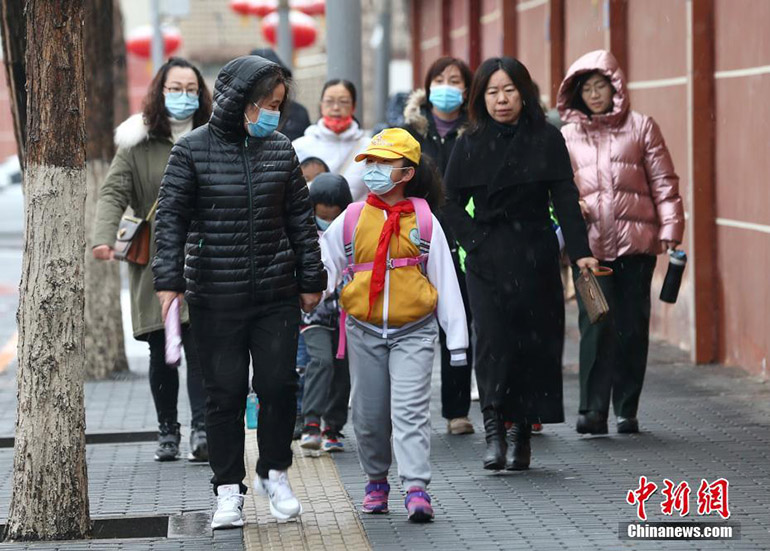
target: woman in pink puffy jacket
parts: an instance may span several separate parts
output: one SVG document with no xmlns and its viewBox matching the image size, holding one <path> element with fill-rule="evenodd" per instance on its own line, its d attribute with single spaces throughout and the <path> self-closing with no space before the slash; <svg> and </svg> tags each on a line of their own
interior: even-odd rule
<svg viewBox="0 0 770 551">
<path fill-rule="evenodd" d="M 579 299 L 581 340 L 580 349 L 580 403 L 577 429 L 578 433 L 605 434 L 611 394 L 619 433 L 638 433 L 637 411 L 647 363 L 651 301 L 651 282 L 658 254 L 681 243 L 684 229 L 684 212 L 673 164 L 659 127 L 651 117 L 630 110 L 624 75 L 611 53 L 600 50 L 585 54 L 572 65 L 559 90 L 558 109 L 561 117 L 567 124 L 562 129 L 570 155 L 593 254 L 614 273 L 598 278 L 610 306 L 610 317 L 592 326 L 588 321 L 584 306 Z"/>
</svg>

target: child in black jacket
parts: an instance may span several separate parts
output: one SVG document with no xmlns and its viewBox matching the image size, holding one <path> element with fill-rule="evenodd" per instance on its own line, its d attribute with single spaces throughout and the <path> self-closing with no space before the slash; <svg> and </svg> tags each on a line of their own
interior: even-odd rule
<svg viewBox="0 0 770 551">
<path fill-rule="evenodd" d="M 350 389 L 350 379 L 347 359 L 338 359 L 336 356 L 340 334 L 339 324 L 340 312 L 337 292 L 319 304 L 311 313 L 303 313 L 301 331 L 310 359 L 307 364 L 302 404 L 304 423 L 300 446 L 304 449 L 332 452 L 345 451 L 340 432 L 347 420 Z M 350 189 L 344 177 L 330 173 L 321 173 L 314 179 L 310 188 L 310 198 L 314 206 L 316 223 L 321 235 L 333 220 L 343 213 L 352 200 Z M 326 426 L 321 429 L 322 419 Z"/>
</svg>

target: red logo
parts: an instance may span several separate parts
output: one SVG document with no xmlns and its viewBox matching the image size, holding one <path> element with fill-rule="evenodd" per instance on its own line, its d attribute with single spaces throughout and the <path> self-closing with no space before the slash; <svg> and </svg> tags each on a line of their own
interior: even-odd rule
<svg viewBox="0 0 770 551">
<path fill-rule="evenodd" d="M 719 514 L 723 519 L 728 519 L 731 514 L 728 507 L 728 499 L 729 483 L 725 478 L 721 478 L 710 484 L 703 478 L 697 493 L 698 505 L 698 515 L 709 515 L 715 512 Z"/>
<path fill-rule="evenodd" d="M 640 476 L 639 481 L 639 487 L 635 490 L 630 490 L 627 495 L 626 498 L 627 503 L 637 505 L 637 517 L 642 520 L 647 520 L 645 505 L 646 501 L 654 494 L 657 489 L 657 485 L 653 482 L 649 482 L 645 476 Z"/>
<path fill-rule="evenodd" d="M 706 516 L 716 513 L 724 519 L 728 519 L 731 515 L 729 508 L 729 482 L 723 477 L 711 483 L 703 478 L 697 492 L 697 515 Z M 684 481 L 677 484 L 668 479 L 664 479 L 661 491 L 663 498 L 660 508 L 663 515 L 672 516 L 677 511 L 680 517 L 686 517 L 690 511 L 689 501 L 691 490 L 688 482 Z M 646 476 L 640 476 L 638 487 L 627 492 L 626 502 L 637 507 L 637 518 L 643 521 L 647 520 L 645 505 L 658 489 L 658 485 L 654 482 L 648 480 Z"/>
<path fill-rule="evenodd" d="M 689 512 L 689 501 L 690 489 L 689 485 L 685 480 L 676 486 L 670 479 L 664 479 L 664 487 L 661 491 L 665 498 L 661 506 L 661 510 L 664 515 L 671 516 L 674 511 L 678 511 L 681 517 L 687 516 Z"/>
</svg>

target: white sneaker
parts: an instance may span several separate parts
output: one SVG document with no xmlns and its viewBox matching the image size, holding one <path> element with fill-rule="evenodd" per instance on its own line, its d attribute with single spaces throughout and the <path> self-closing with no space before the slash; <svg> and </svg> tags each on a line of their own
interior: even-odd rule
<svg viewBox="0 0 770 551">
<path fill-rule="evenodd" d="M 288 480 L 287 471 L 269 470 L 269 478 L 265 479 L 258 476 L 255 485 L 258 494 L 269 498 L 269 502 L 271 514 L 276 518 L 280 520 L 288 520 L 298 517 L 302 512 L 302 506 L 294 495 Z"/>
<path fill-rule="evenodd" d="M 230 484 L 217 486 L 217 509 L 213 517 L 211 524 L 212 529 L 225 529 L 229 528 L 242 527 L 244 523 L 242 514 L 244 497 L 240 492 L 240 488 L 238 484 Z"/>
</svg>

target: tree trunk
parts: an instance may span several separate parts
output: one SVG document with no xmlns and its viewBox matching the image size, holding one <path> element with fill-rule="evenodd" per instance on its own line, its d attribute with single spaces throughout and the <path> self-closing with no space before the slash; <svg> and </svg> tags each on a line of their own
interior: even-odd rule
<svg viewBox="0 0 770 551">
<path fill-rule="evenodd" d="M 0 0 L 0 23 L 2 31 L 4 63 L 10 98 L 10 102 L 20 164 L 24 167 L 24 150 L 26 142 L 26 77 L 24 56 L 26 45 L 26 27 L 24 19 L 24 0 Z"/>
<path fill-rule="evenodd" d="M 94 259 L 91 252 L 93 228 L 100 189 L 108 170 L 114 153 L 113 136 L 114 119 L 113 52 L 113 0 L 85 0 L 84 53 L 84 63 L 89 69 L 86 75 L 86 119 L 87 145 L 86 153 L 87 193 L 85 209 L 85 339 L 86 373 L 89 378 L 102 379 L 113 373 L 129 369 L 125 352 L 121 306 L 121 286 L 119 264 Z"/>
<path fill-rule="evenodd" d="M 85 93 L 82 39 L 83 0 L 27 0 L 25 14 L 27 29 L 26 73 L 28 77 L 27 142 L 24 174 L 26 230 L 18 317 L 19 331 L 17 386 L 18 399 L 13 472 L 13 486 L 6 534 L 12 540 L 50 540 L 83 538 L 89 535 L 90 527 L 85 449 L 84 368 L 84 277 L 83 270 L 85 182 Z"/>
<path fill-rule="evenodd" d="M 126 51 L 123 29 L 123 19 L 119 0 L 113 0 L 113 33 L 112 37 L 113 57 L 113 64 L 114 70 L 113 74 L 114 92 L 114 126 L 116 127 L 128 118 L 130 114 L 129 98 L 128 93 L 128 83 Z"/>
</svg>

